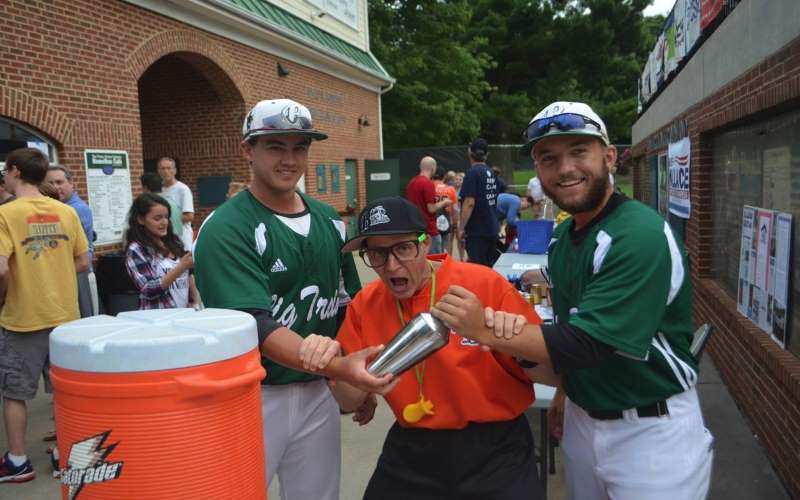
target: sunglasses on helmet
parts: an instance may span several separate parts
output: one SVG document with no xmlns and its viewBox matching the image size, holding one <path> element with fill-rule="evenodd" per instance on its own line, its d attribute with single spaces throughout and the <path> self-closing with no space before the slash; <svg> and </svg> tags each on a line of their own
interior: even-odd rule
<svg viewBox="0 0 800 500">
<path fill-rule="evenodd" d="M 587 125 L 591 125 L 595 127 L 598 132 L 603 132 L 600 124 L 582 115 L 573 113 L 567 113 L 558 115 L 532 121 L 523 133 L 523 138 L 526 143 L 536 140 L 547 134 L 553 126 L 559 130 L 565 131 L 585 129 Z"/>
</svg>

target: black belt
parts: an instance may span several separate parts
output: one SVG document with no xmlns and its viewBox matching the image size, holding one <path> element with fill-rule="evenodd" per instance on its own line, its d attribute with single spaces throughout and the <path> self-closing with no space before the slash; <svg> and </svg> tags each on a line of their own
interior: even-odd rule
<svg viewBox="0 0 800 500">
<path fill-rule="evenodd" d="M 651 417 L 658 417 L 670 414 L 669 413 L 667 401 L 663 400 L 651 405 L 634 408 L 637 414 L 640 418 Z M 588 415 L 593 418 L 599 420 L 614 420 L 623 418 L 623 411 L 619 410 L 587 410 Z"/>
</svg>

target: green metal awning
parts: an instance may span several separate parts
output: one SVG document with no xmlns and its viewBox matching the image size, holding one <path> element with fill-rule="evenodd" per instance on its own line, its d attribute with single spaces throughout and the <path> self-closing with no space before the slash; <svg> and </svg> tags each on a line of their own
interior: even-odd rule
<svg viewBox="0 0 800 500">
<path fill-rule="evenodd" d="M 291 13 L 265 0 L 223 0 L 227 3 L 249 14 L 260 18 L 269 23 L 289 31 L 321 49 L 333 52 L 346 59 L 354 65 L 390 80 L 390 76 L 370 52 L 361 49 L 321 29 Z"/>
</svg>

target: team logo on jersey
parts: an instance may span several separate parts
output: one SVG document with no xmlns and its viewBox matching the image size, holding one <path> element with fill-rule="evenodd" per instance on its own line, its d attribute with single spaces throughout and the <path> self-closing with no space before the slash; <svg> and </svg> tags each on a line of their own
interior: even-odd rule
<svg viewBox="0 0 800 500">
<path fill-rule="evenodd" d="M 288 269 L 284 264 L 280 258 L 276 259 L 272 266 L 270 270 L 270 272 L 274 273 L 288 271 Z"/>
<path fill-rule="evenodd" d="M 370 210 L 369 217 L 364 219 L 362 230 L 366 230 L 370 228 L 369 227 L 380 224 L 385 224 L 391 222 L 391 220 L 386 213 L 386 211 L 382 205 L 378 205 Z"/>
<path fill-rule="evenodd" d="M 103 446 L 112 431 L 108 430 L 100 434 L 72 444 L 69 453 L 66 466 L 60 476 L 60 480 L 63 484 L 68 486 L 68 500 L 74 500 L 86 485 L 108 482 L 120 477 L 124 462 L 111 462 L 106 460 L 119 443 L 115 443 L 108 446 Z"/>
</svg>

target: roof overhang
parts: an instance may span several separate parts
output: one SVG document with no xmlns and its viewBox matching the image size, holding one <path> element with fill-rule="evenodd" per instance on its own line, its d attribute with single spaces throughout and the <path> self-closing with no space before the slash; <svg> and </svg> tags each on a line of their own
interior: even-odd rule
<svg viewBox="0 0 800 500">
<path fill-rule="evenodd" d="M 223 0 L 122 0 L 164 16 L 281 58 L 322 72 L 371 91 L 381 93 L 396 82 L 370 53 L 370 56 L 384 73 L 360 65 L 343 55 L 278 24 L 251 13 Z"/>
</svg>

